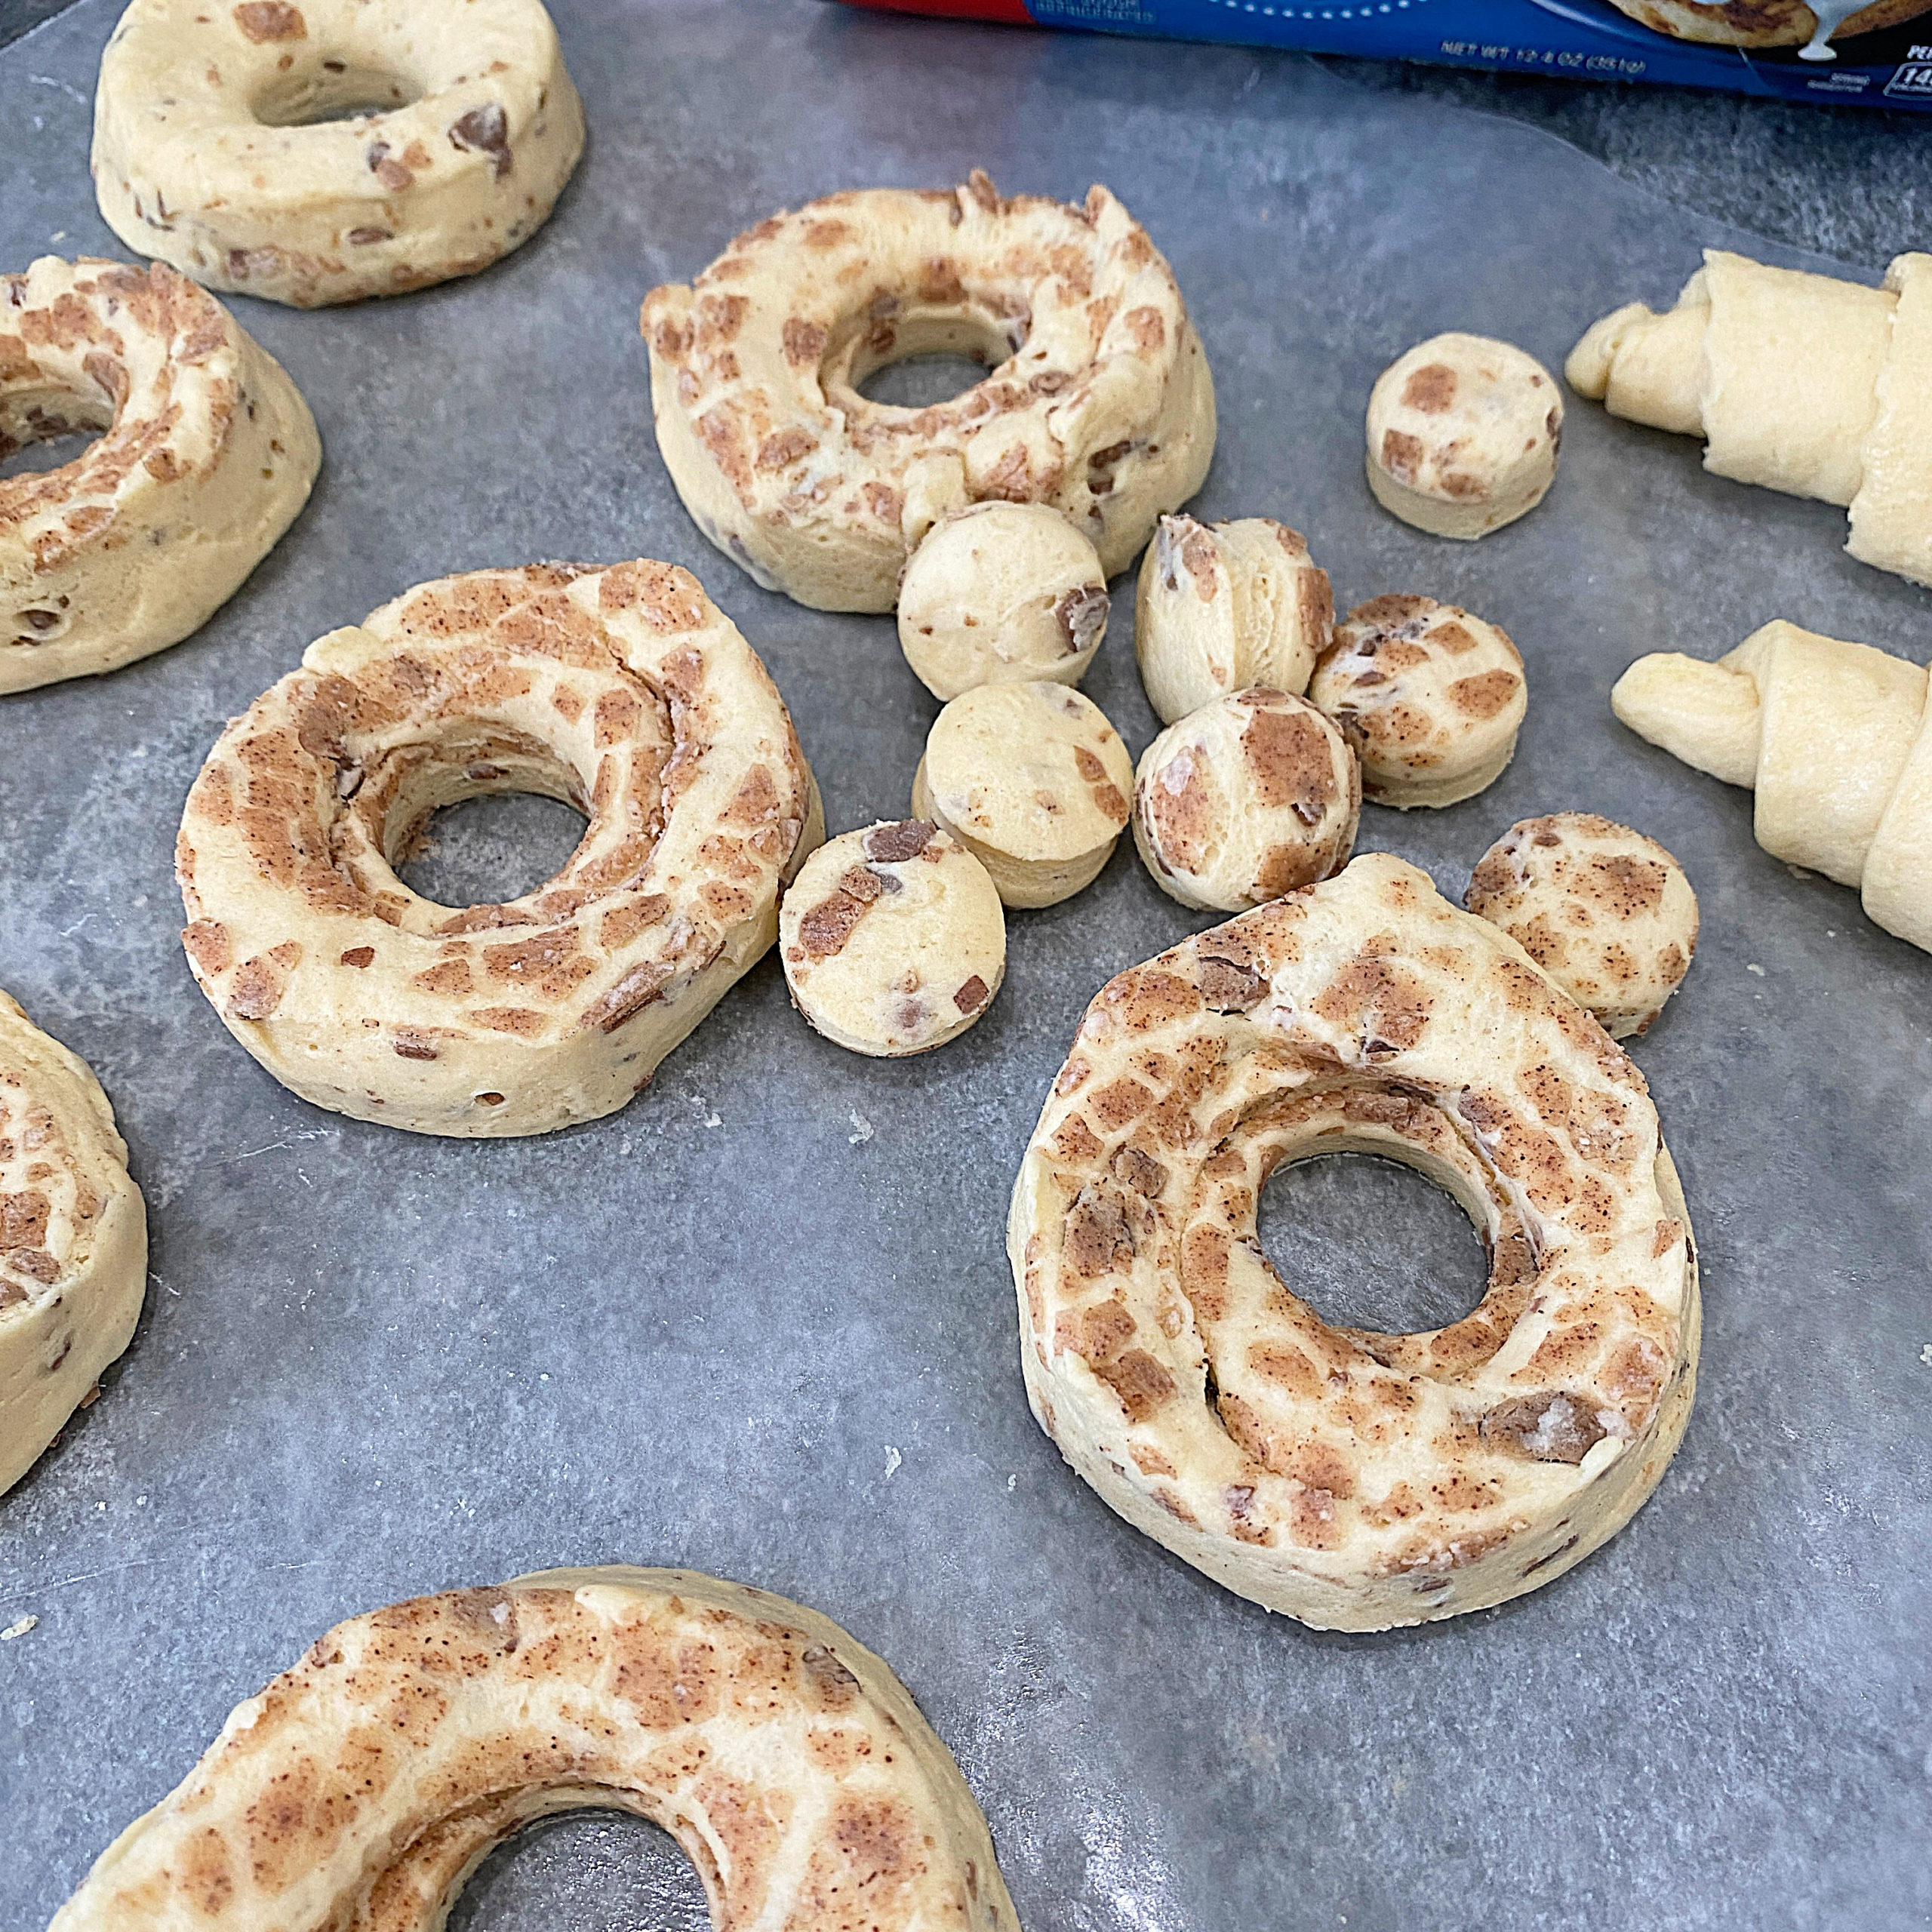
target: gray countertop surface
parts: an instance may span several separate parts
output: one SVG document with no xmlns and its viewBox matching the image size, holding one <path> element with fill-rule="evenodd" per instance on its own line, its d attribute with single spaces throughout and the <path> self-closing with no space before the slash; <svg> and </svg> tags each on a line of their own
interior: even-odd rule
<svg viewBox="0 0 1932 1932">
<path fill-rule="evenodd" d="M 0 983 L 96 1067 L 117 1107 L 154 1223 L 143 1325 L 97 1401 L 0 1506 L 0 1626 L 38 1620 L 0 1649 L 0 1928 L 41 1925 L 115 1832 L 183 1777 L 229 1711 L 337 1618 L 420 1591 L 600 1559 L 694 1566 L 808 1601 L 891 1660 L 960 1758 L 1032 1932 L 1327 1927 L 1907 1928 L 1932 1921 L 1932 1645 L 1923 1584 L 1930 1496 L 1932 961 L 1865 922 L 1852 894 L 1771 860 L 1750 839 L 1749 801 L 1623 733 L 1605 694 L 1630 657 L 1663 646 L 1715 656 L 1771 616 L 1932 657 L 1932 596 L 1845 558 L 1841 512 L 1706 477 L 1695 447 L 1571 406 L 1558 486 L 1535 515 L 1477 546 L 1436 543 L 1377 511 L 1361 479 L 1361 407 L 1376 371 L 1413 340 L 1448 326 L 1508 336 L 1555 365 L 1586 322 L 1630 296 L 1666 298 L 1713 243 L 1803 266 L 1827 251 L 1866 275 L 1927 235 L 1927 137 L 1905 120 L 864 17 L 805 0 L 760 8 L 563 0 L 554 10 L 593 130 L 584 166 L 543 232 L 488 274 L 387 304 L 312 314 L 235 303 L 315 406 L 328 456 L 310 507 L 241 593 L 194 639 L 125 672 L 0 703 Z M 1380 1637 L 1315 1635 L 1223 1592 L 1117 1521 L 1066 1468 L 1026 1412 L 1001 1223 L 1020 1149 L 1089 996 L 1195 924 L 1121 851 L 1088 893 L 1010 922 L 1010 977 L 984 1022 L 929 1060 L 866 1062 L 807 1032 L 766 959 L 620 1115 L 537 1143 L 438 1143 L 340 1120 L 294 1100 L 229 1040 L 186 972 L 169 857 L 183 795 L 218 730 L 321 634 L 426 577 L 494 562 L 655 555 L 693 568 L 768 659 L 841 827 L 900 812 L 934 705 L 903 666 L 889 620 L 812 614 L 758 590 L 702 542 L 655 457 L 636 303 L 774 208 L 841 186 L 948 183 L 978 165 L 1006 187 L 1074 197 L 1105 180 L 1170 254 L 1217 372 L 1223 432 L 1201 513 L 1277 515 L 1306 531 L 1343 601 L 1423 590 L 1503 623 L 1524 650 L 1532 700 L 1517 760 L 1491 790 L 1447 812 L 1365 814 L 1360 846 L 1411 857 L 1450 891 L 1512 820 L 1575 805 L 1635 823 L 1678 854 L 1701 894 L 1703 940 L 1686 988 L 1638 1047 L 1702 1235 L 1707 1310 L 1700 1397 L 1681 1452 L 1635 1522 L 1575 1573 L 1496 1612 Z M 1474 1300 L 1482 1271 L 1474 1240 L 1420 1180 L 1327 1161 L 1271 1183 L 1263 1236 L 1286 1278 L 1331 1316 L 1417 1323 Z M 85 0 L 0 53 L 0 259 L 121 250 L 94 213 L 85 169 L 93 72 L 115 9 Z M 494 1854 L 457 1909 L 469 1932 L 701 1924 L 696 1877 L 648 1826 L 595 1817 L 549 1824 Z M 568 848 L 564 808 L 512 804 L 450 814 L 417 883 L 457 900 L 529 884 Z M 1128 584 L 1087 687 L 1138 751 L 1155 729 L 1134 673 Z"/>
</svg>

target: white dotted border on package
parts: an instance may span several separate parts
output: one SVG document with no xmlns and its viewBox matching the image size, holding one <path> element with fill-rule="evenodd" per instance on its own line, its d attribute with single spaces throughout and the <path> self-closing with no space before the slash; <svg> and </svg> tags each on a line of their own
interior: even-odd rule
<svg viewBox="0 0 1932 1932">
<path fill-rule="evenodd" d="M 1306 20 L 1366 19 L 1408 9 L 1412 0 L 1381 0 L 1381 4 L 1340 8 L 1298 8 L 1258 4 L 1258 0 L 1211 0 L 1231 11 Z"/>
</svg>

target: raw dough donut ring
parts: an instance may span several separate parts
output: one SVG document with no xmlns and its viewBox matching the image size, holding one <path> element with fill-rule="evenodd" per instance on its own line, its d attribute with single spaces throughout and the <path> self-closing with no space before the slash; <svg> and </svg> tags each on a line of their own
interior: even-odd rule
<svg viewBox="0 0 1932 1932">
<path fill-rule="evenodd" d="M 1137 848 L 1154 879 L 1169 895 L 1189 908 L 1238 912 L 1332 876 L 1347 862 L 1358 831 L 1361 792 L 1357 761 L 1340 731 L 1309 703 L 1285 692 L 1255 688 L 1208 703 L 1158 736 L 1143 755 L 1134 783 L 1133 825 Z"/>
<path fill-rule="evenodd" d="M 205 285 L 307 308 L 401 292 L 478 271 L 521 245 L 545 221 L 583 150 L 583 117 L 548 13 L 536 0 L 135 0 L 103 52 L 96 103 L 91 168 L 102 216 L 131 249 L 168 262 Z"/>
<path fill-rule="evenodd" d="M 1124 745 L 1098 706 L 1080 693 L 1050 682 L 978 686 L 947 705 L 931 729 L 912 789 L 914 815 L 939 825 L 985 866 L 1004 906 L 1031 909 L 1056 904 L 1086 887 L 1104 867 L 1129 819 L 1134 768 Z"/>
<path fill-rule="evenodd" d="M 1188 515 L 1163 516 L 1138 574 L 1134 643 L 1143 684 L 1157 715 L 1170 725 L 1204 704 L 1247 687 L 1263 686 L 1299 696 L 1305 692 L 1318 654 L 1330 642 L 1335 614 L 1328 574 L 1313 563 L 1301 534 L 1272 519 L 1251 518 L 1204 527 Z"/>
<path fill-rule="evenodd" d="M 168 1926 L 246 1932 L 272 1924 L 289 1932 L 435 1932 L 487 1850 L 523 1824 L 551 1813 L 594 1806 L 635 1814 L 669 1832 L 699 1872 L 715 1926 L 882 1932 L 1019 1932 L 984 1820 L 955 1762 L 887 1665 L 824 1616 L 771 1593 L 688 1571 L 616 1567 L 539 1572 L 500 1586 L 416 1598 L 342 1623 L 235 1712 L 185 1781 L 115 1840 L 54 1918 L 49 1932 L 133 1932 Z"/>
<path fill-rule="evenodd" d="M 78 458 L 57 469 L 0 480 L 0 693 L 111 670 L 186 638 L 235 592 L 305 504 L 321 454 L 311 412 L 288 377 L 214 298 L 168 269 L 45 257 L 23 274 L 0 278 L 0 457 L 30 442 L 90 429 L 103 432 Z"/>
<path fill-rule="evenodd" d="M 1374 386 L 1367 414 L 1367 480 L 1377 500 L 1398 518 L 1432 534 L 1463 540 L 1475 540 L 1523 516 L 1540 502 L 1555 479 L 1563 416 L 1561 395 L 1549 374 L 1533 357 L 1506 342 L 1451 332 L 1412 347 L 1385 371 Z"/>
<path fill-rule="evenodd" d="M 1506 632 L 1466 611 L 1421 596 L 1386 595 L 1358 607 L 1335 629 L 1334 641 L 1321 656 L 1309 688 L 1309 697 L 1339 726 L 1361 760 L 1362 795 L 1375 803 L 1401 808 L 1447 806 L 1477 794 L 1499 777 L 1512 758 L 1527 705 L 1521 656 Z"/>
<path fill-rule="evenodd" d="M 945 702 L 985 684 L 1045 680 L 1075 685 L 1088 669 L 1103 639 L 1110 608 L 1104 575 L 1094 546 L 1057 511 L 1043 505 L 992 501 L 952 513 L 933 527 L 908 560 L 897 604 L 897 632 L 908 663 L 929 691 Z"/>
<path fill-rule="evenodd" d="M 692 285 L 656 288 L 643 305 L 658 445 L 678 494 L 703 534 L 764 584 L 817 609 L 890 611 L 907 556 L 939 517 L 989 498 L 1052 505 L 1091 539 L 1109 577 L 1127 568 L 1161 512 L 1178 507 L 1201 487 L 1215 442 L 1214 395 L 1207 363 L 1169 266 L 1118 201 L 1099 185 L 1076 207 L 1029 195 L 1003 198 L 980 171 L 952 191 L 879 189 L 835 194 L 743 233 Z M 988 377 L 952 401 L 917 410 L 869 401 L 857 386 L 886 363 L 941 350 L 994 365 Z"/>
<path fill-rule="evenodd" d="M 1689 971 L 1700 928 L 1697 899 L 1681 866 L 1664 847 L 1632 829 L 1595 814 L 1572 811 L 1520 821 L 1491 846 L 1473 871 L 1464 900 L 1469 909 L 1510 935 L 1552 980 L 1617 1038 L 1645 1033 Z"/>
<path fill-rule="evenodd" d="M 829 841 L 805 863 L 780 907 L 780 956 L 793 1002 L 811 1026 L 836 1044 L 867 1056 L 897 1057 L 928 1051 L 964 1033 L 986 1011 L 1003 979 L 1005 960 L 1004 921 L 998 891 L 984 867 L 962 844 L 930 822 L 915 819 L 857 829 Z"/>
<path fill-rule="evenodd" d="M 145 1203 L 127 1170 L 127 1149 L 115 1128 L 112 1109 L 91 1070 L 69 1051 L 34 1026 L 16 1001 L 0 992 L 0 1494 L 11 1487 L 32 1466 L 132 1337 L 144 1298 L 147 1251 Z"/>
<path fill-rule="evenodd" d="M 177 854 L 195 979 L 238 1040 L 285 1086 L 329 1109 L 428 1134 L 496 1137 L 544 1132 L 619 1109 L 774 940 L 779 888 L 823 834 L 817 792 L 785 707 L 755 654 L 686 571 L 643 560 L 598 570 L 559 563 L 471 573 L 425 584 L 309 647 L 302 662 L 225 730 L 189 795 Z M 555 877 L 515 901 L 456 911 L 420 898 L 392 868 L 433 811 L 462 798 L 505 789 L 546 794 L 576 805 L 590 820 L 580 844 Z"/>
<path fill-rule="evenodd" d="M 1368 854 L 1333 880 L 1218 927 L 1113 980 L 1093 1001 L 1037 1126 L 1014 1192 L 1008 1243 L 1020 1301 L 1024 1372 L 1035 1415 L 1078 1472 L 1127 1520 L 1232 1590 L 1318 1627 L 1367 1630 L 1432 1620 L 1503 1601 L 1561 1574 L 1627 1521 L 1662 1475 L 1688 1418 L 1699 1337 L 1696 1273 L 1683 1201 L 1641 1073 L 1500 932 L 1441 900 L 1423 873 L 1388 854 Z M 1500 1262 L 1476 1314 L 1434 1336 L 1368 1336 L 1331 1328 L 1286 1290 L 1254 1239 L 1258 1186 L 1281 1161 L 1356 1146 L 1397 1155 L 1436 1177 L 1484 1227 Z"/>
</svg>

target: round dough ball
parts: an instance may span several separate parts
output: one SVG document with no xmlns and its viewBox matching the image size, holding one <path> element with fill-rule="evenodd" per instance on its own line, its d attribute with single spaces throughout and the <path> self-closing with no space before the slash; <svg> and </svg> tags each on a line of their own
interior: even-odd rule
<svg viewBox="0 0 1932 1932">
<path fill-rule="evenodd" d="M 1156 713 L 1168 724 L 1229 692 L 1258 685 L 1299 694 L 1305 691 L 1317 657 L 1328 641 L 1334 616 L 1331 583 L 1297 532 L 1269 518 L 1248 518 L 1204 526 L 1185 514 L 1163 517 L 1144 557 L 1137 583 L 1134 644 L 1143 685 Z"/>
<path fill-rule="evenodd" d="M 780 906 L 780 957 L 794 1003 L 810 1024 L 836 1044 L 872 1057 L 904 1057 L 931 1050 L 963 1033 L 986 1011 L 1004 976 L 1006 937 L 999 896 L 985 869 L 964 846 L 929 821 L 915 819 L 854 830 L 826 843 L 804 866 Z"/>
<path fill-rule="evenodd" d="M 1007 907 L 1038 908 L 1058 903 L 1088 885 L 1104 866 L 1129 818 L 1134 768 L 1125 746 L 1100 709 L 1081 693 L 1051 682 L 981 685 L 949 703 L 932 728 L 912 786 L 913 813 L 937 824 L 981 862 Z"/>
<path fill-rule="evenodd" d="M 1169 895 L 1188 907 L 1237 912 L 1334 875 L 1349 860 L 1358 827 L 1361 789 L 1355 759 L 1340 731 L 1310 703 L 1291 694 L 1257 687 L 1205 705 L 1157 737 L 1141 758 L 1135 783 L 1134 826 L 1136 844 L 1154 878 Z"/>
<path fill-rule="evenodd" d="M 1435 535 L 1465 540 L 1477 539 L 1524 515 L 1541 500 L 1555 478 L 1563 413 L 1561 396 L 1547 370 L 1513 345 L 1485 337 L 1453 333 L 1434 337 L 1411 349 L 1383 371 L 1371 392 L 1367 416 L 1368 482 L 1377 500 L 1400 519 Z"/>
<path fill-rule="evenodd" d="M 974 505 L 937 523 L 908 561 L 900 590 L 897 620 L 903 651 L 915 675 L 942 701 L 985 684 L 1046 680 L 1072 685 L 1083 675 L 1102 641 L 1110 607 L 1104 575 L 1095 546 L 1058 512 L 1045 505 L 994 501 Z"/>
<path fill-rule="evenodd" d="M 1689 970 L 1699 934 L 1699 910 L 1694 892 L 1681 866 L 1663 846 L 1626 826 L 1587 812 L 1564 812 L 1518 822 L 1491 848 L 1475 868 L 1464 898 L 1466 906 L 1516 940 L 1552 980 L 1618 1038 L 1646 1032 Z"/>
<path fill-rule="evenodd" d="M 1446 806 L 1473 795 L 1495 780 L 1509 764 L 1527 708 L 1527 689 L 1521 656 L 1505 632 L 1465 611 L 1423 596 L 1390 595 L 1375 598 L 1350 612 L 1318 663 L 1308 695 L 1342 730 L 1361 761 L 1362 795 L 1374 802 L 1401 808 Z"/>
</svg>

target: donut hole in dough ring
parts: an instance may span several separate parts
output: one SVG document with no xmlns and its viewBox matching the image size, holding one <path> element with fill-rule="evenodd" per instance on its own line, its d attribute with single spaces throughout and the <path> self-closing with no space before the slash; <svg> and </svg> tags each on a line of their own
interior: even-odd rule
<svg viewBox="0 0 1932 1932">
<path fill-rule="evenodd" d="M 132 1338 L 144 1296 L 147 1250 L 145 1204 L 127 1169 L 127 1152 L 108 1102 L 91 1070 L 70 1051 L 35 1027 L 15 1001 L 0 992 L 0 1494 L 11 1487 L 32 1466 Z"/>
<path fill-rule="evenodd" d="M 1058 512 L 1044 505 L 995 501 L 972 506 L 945 517 L 926 534 L 907 562 L 897 604 L 897 631 L 907 663 L 930 691 L 945 702 L 986 683 L 1044 680 L 1075 685 L 1091 663 L 1106 632 L 1110 604 L 1099 558 L 1091 543 Z"/>
<path fill-rule="evenodd" d="M 1187 515 L 1162 517 L 1137 579 L 1134 638 L 1142 681 L 1157 715 L 1170 724 L 1214 700 L 1249 686 L 1264 686 L 1299 696 L 1306 691 L 1318 656 L 1331 640 L 1335 613 L 1330 578 L 1313 561 L 1300 534 L 1272 519 L 1254 518 L 1204 526 Z"/>
<path fill-rule="evenodd" d="M 836 194 L 767 220 L 738 238 L 692 285 L 654 288 L 642 306 L 659 448 L 680 496 L 704 535 L 764 585 L 817 609 L 890 611 L 907 557 L 937 519 L 971 503 L 992 499 L 1052 506 L 1094 544 L 1106 577 L 1124 570 L 1164 511 L 1177 508 L 1201 487 L 1216 439 L 1214 392 L 1206 360 L 1170 268 L 1143 229 L 1104 186 L 1073 206 L 1034 196 L 1001 197 L 978 171 L 956 190 L 874 189 Z M 948 402 L 909 409 L 867 400 L 860 387 L 881 366 L 938 352 L 991 365 L 986 380 Z"/>
<path fill-rule="evenodd" d="M 1134 768 L 1126 747 L 1098 706 L 1079 691 L 1044 682 L 980 685 L 946 705 L 931 731 L 912 786 L 912 812 L 939 825 L 985 866 L 1004 906 L 1037 909 L 1057 903 L 1085 888 L 1103 869 L 1129 818 Z"/>
<path fill-rule="evenodd" d="M 234 1035 L 278 1081 L 320 1106 L 426 1134 L 500 1136 L 540 1133 L 614 1112 L 647 1082 L 657 1065 L 774 941 L 780 887 L 823 835 L 817 792 L 784 706 L 756 654 L 688 572 L 646 560 L 598 569 L 554 564 L 472 573 L 426 584 L 309 647 L 302 662 L 224 731 L 189 795 L 177 852 L 194 976 Z M 589 820 L 580 844 L 554 878 L 514 902 L 456 909 L 430 903 L 404 885 L 393 866 L 435 809 L 500 790 L 539 793 L 573 804 Z"/>
<path fill-rule="evenodd" d="M 1158 736 L 1142 756 L 1134 786 L 1133 823 L 1137 847 L 1150 873 L 1165 892 L 1189 908 L 1237 912 L 1329 877 L 1348 860 L 1358 826 L 1361 786 L 1356 760 L 1340 731 L 1313 706 L 1286 692 L 1256 688 L 1208 703 Z"/>
<path fill-rule="evenodd" d="M 1355 608 L 1338 626 L 1309 684 L 1309 698 L 1338 725 L 1360 759 L 1363 796 L 1373 802 L 1402 809 L 1446 806 L 1477 794 L 1499 777 L 1512 758 L 1527 705 L 1521 656 L 1503 630 L 1462 609 L 1420 596 L 1388 594 Z"/>
<path fill-rule="evenodd" d="M 1434 337 L 1407 351 L 1383 372 L 1373 389 L 1367 413 L 1367 479 L 1378 502 L 1401 520 L 1435 536 L 1475 540 L 1525 515 L 1542 500 L 1555 478 L 1563 417 L 1561 395 L 1549 371 L 1522 349 L 1492 339 L 1452 332 Z"/>
<path fill-rule="evenodd" d="M 320 445 L 311 412 L 285 372 L 240 328 L 219 302 L 168 268 L 46 257 L 23 273 L 0 278 L 0 457 L 32 442 L 79 432 L 100 432 L 76 460 L 54 469 L 0 479 L 0 694 L 113 669 L 187 637 L 232 594 L 303 507 L 320 463 Z"/>
<path fill-rule="evenodd" d="M 1024 1372 L 1035 1415 L 1078 1472 L 1128 1521 L 1238 1594 L 1319 1627 L 1367 1630 L 1432 1620 L 1498 1603 L 1552 1580 L 1620 1527 L 1653 1489 L 1679 1441 L 1691 1402 L 1700 1328 L 1694 1260 L 1683 1198 L 1641 1074 L 1622 1051 L 1503 934 L 1439 898 L 1425 874 L 1389 855 L 1371 854 L 1331 880 L 1215 928 L 1110 982 L 1092 1003 L 1042 1112 L 1014 1191 L 1008 1242 L 1020 1301 Z M 1395 1156 L 1432 1176 L 1472 1213 L 1496 1257 L 1488 1293 L 1472 1315 L 1435 1334 L 1388 1337 L 1331 1328 L 1287 1291 L 1255 1238 L 1257 1190 L 1281 1161 L 1352 1148 Z"/>
<path fill-rule="evenodd" d="M 584 133 L 581 107 L 541 0 L 133 0 L 103 52 L 97 97 L 91 165 L 101 214 L 123 242 L 211 287 L 309 307 L 401 292 L 478 271 L 517 247 L 543 223 L 580 155 Z"/>
<path fill-rule="evenodd" d="M 986 869 L 963 844 L 928 820 L 881 822 L 832 838 L 810 857 L 786 894 L 780 913 L 780 955 L 792 1001 L 810 1026 L 837 1044 L 871 1057 L 902 1057 L 940 1047 L 977 1023 L 999 989 L 1005 965 L 1004 922 L 999 894 Z"/>
<path fill-rule="evenodd" d="M 875 1932 L 1020 1932 L 984 1819 L 955 1761 L 887 1664 L 822 1614 L 769 1592 L 691 1572 L 615 1567 L 541 1572 L 499 1586 L 416 1598 L 349 1620 L 316 1640 L 299 1663 L 238 1706 L 182 1785 L 118 1836 L 53 1920 L 53 1932 L 127 1932 L 135 1924 L 355 1928 L 353 1932 L 433 1932 L 490 1847 L 534 1818 L 587 1806 L 630 1812 L 667 1830 L 697 1869 L 715 1925 L 826 1932 L 862 1924 Z"/>
<path fill-rule="evenodd" d="M 1493 845 L 1474 869 L 1464 901 L 1469 909 L 1509 934 L 1552 979 L 1617 1038 L 1646 1032 L 1689 971 L 1700 930 L 1697 900 L 1684 870 L 1666 848 L 1632 829 L 1591 813 L 1566 812 L 1520 821 Z"/>
</svg>

